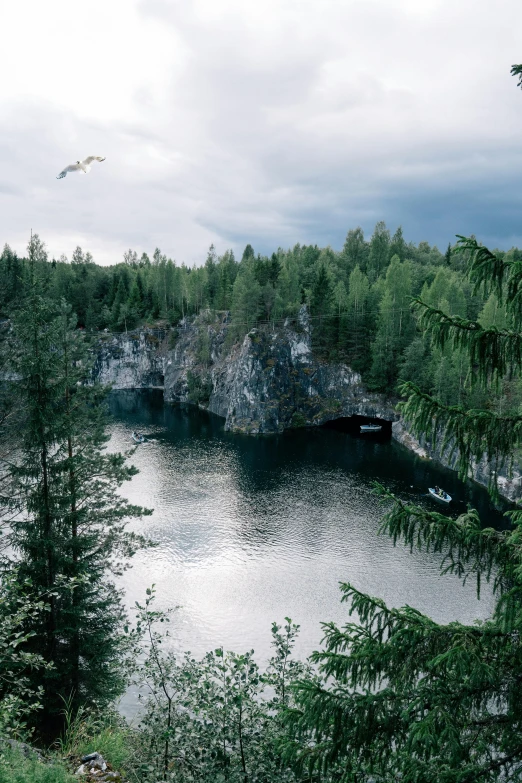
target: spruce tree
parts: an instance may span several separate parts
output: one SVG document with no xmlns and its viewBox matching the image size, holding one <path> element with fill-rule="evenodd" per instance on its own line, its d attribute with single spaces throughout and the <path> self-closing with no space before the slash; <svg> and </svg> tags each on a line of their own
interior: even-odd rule
<svg viewBox="0 0 522 783">
<path fill-rule="evenodd" d="M 407 783 L 462 783 L 520 781 L 522 773 L 522 510 L 508 512 L 509 530 L 494 530 L 471 507 L 456 520 L 402 500 L 379 488 L 390 508 L 381 527 L 395 542 L 442 555 L 441 572 L 455 574 L 462 580 L 475 579 L 478 594 L 484 580 L 490 583 L 497 602 L 489 620 L 469 625 L 454 621 L 443 626 L 409 606 L 394 610 L 348 583 L 341 588 L 358 620 L 341 628 L 331 622 L 324 626 L 326 648 L 312 656 L 327 680 L 301 683 L 297 691 L 298 707 L 287 714 L 291 735 L 286 751 L 309 780 L 332 780 L 348 783 L 373 780 Z M 475 292 L 488 299 L 493 293 L 512 321 L 511 328 L 484 327 L 480 323 L 451 315 L 418 299 L 415 305 L 422 326 L 441 349 L 466 352 L 476 383 L 491 387 L 506 377 L 520 377 L 522 366 L 522 263 L 493 254 L 474 239 L 459 238 L 458 247 L 471 258 L 469 273 Z M 434 438 L 454 451 L 461 476 L 467 475 L 473 462 L 485 457 L 490 467 L 492 493 L 501 467 L 508 468 L 521 441 L 522 415 L 503 416 L 494 411 L 447 405 L 409 382 L 402 385 L 404 417 L 416 434 Z"/>
<path fill-rule="evenodd" d="M 313 319 L 312 338 L 312 346 L 320 357 L 326 357 L 335 345 L 337 332 L 337 323 L 335 317 L 335 307 L 330 274 L 325 263 L 320 262 L 313 281 L 310 298 L 310 311 Z"/>
<path fill-rule="evenodd" d="M 67 304 L 57 305 L 47 298 L 33 269 L 30 289 L 22 309 L 15 315 L 10 340 L 10 372 L 17 378 L 14 390 L 20 412 L 17 428 L 17 457 L 5 465 L 9 480 L 4 497 L 4 514 L 10 516 L 10 542 L 21 584 L 31 582 L 34 593 L 44 595 L 41 611 L 33 613 L 25 631 L 32 634 L 23 646 L 28 652 L 38 653 L 54 667 L 34 676 L 43 688 L 43 709 L 38 715 L 38 728 L 48 739 L 59 730 L 65 698 L 73 709 L 94 702 L 105 704 L 121 693 L 125 683 L 123 665 L 125 617 L 120 594 L 108 575 L 120 573 L 137 547 L 144 545 L 143 539 L 125 530 L 127 520 L 149 512 L 120 498 L 117 488 L 137 472 L 126 464 L 126 455 L 106 453 L 105 389 L 90 382 L 91 361 L 82 334 L 74 329 L 75 321 Z"/>
</svg>

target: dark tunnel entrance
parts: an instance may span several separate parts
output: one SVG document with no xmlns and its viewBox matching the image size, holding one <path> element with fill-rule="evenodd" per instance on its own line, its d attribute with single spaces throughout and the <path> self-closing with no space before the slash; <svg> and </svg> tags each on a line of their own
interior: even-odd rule
<svg viewBox="0 0 522 783">
<path fill-rule="evenodd" d="M 355 415 L 350 417 L 343 417 L 325 422 L 322 426 L 325 428 L 332 429 L 337 431 L 364 438 L 380 439 L 387 440 L 391 438 L 392 430 L 392 422 L 387 420 L 365 416 Z M 377 429 L 366 431 L 361 431 L 361 427 L 368 426 L 380 427 L 379 431 Z"/>
</svg>

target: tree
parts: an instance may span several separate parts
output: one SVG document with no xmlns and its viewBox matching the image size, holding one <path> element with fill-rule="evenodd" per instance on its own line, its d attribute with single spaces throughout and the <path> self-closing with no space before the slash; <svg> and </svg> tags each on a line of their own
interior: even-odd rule
<svg viewBox="0 0 522 783">
<path fill-rule="evenodd" d="M 410 311 L 411 285 L 410 266 L 409 262 L 401 262 L 398 256 L 394 256 L 391 261 L 386 274 L 383 297 L 380 303 L 380 311 L 377 332 L 372 348 L 372 384 L 375 388 L 390 392 L 394 387 L 397 376 L 398 366 L 402 353 L 413 337 L 414 326 Z"/>
<path fill-rule="evenodd" d="M 261 288 L 255 277 L 252 261 L 242 265 L 234 283 L 232 295 L 232 302 L 233 318 L 235 325 L 237 334 L 244 334 L 254 326 L 260 315 L 261 309 Z"/>
<path fill-rule="evenodd" d="M 249 260 L 253 260 L 255 256 L 255 254 L 254 250 L 250 244 L 247 244 L 243 252 L 242 256 L 241 263 L 248 262 Z"/>
<path fill-rule="evenodd" d="M 37 653 L 33 653 L 23 650 L 24 646 L 35 632 L 25 630 L 45 607 L 42 599 L 32 594 L 30 582 L 20 582 L 17 570 L 13 569 L 10 573 L 4 573 L 0 582 L 0 733 L 5 736 L 27 731 L 27 719 L 37 710 L 41 708 L 42 686 L 35 684 L 35 677 L 28 677 L 29 674 L 43 671 L 52 667 Z"/>
<path fill-rule="evenodd" d="M 82 249 L 80 246 L 77 246 L 73 252 L 71 260 L 72 265 L 73 264 L 83 264 L 84 262 L 84 257 Z"/>
<path fill-rule="evenodd" d="M 402 226 L 399 226 L 396 231 L 392 238 L 389 250 L 389 254 L 390 260 L 396 254 L 403 262 L 406 258 L 407 254 L 407 245 L 404 239 L 403 234 Z"/>
<path fill-rule="evenodd" d="M 31 582 L 35 594 L 42 595 L 43 607 L 24 624 L 29 636 L 22 649 L 39 655 L 54 668 L 35 674 L 31 682 L 43 686 L 42 709 L 38 717 L 39 730 L 52 737 L 59 729 L 64 699 L 68 699 L 74 709 L 89 702 L 108 703 L 124 689 L 124 614 L 120 594 L 107 575 L 121 572 L 128 559 L 144 540 L 125 530 L 126 520 L 149 512 L 122 499 L 116 489 L 137 472 L 126 464 L 126 455 L 103 453 L 106 445 L 104 391 L 98 384 L 91 384 L 91 360 L 81 332 L 74 329 L 75 321 L 66 302 L 58 306 L 44 296 L 37 275 L 32 277 L 26 304 L 13 320 L 10 370 L 18 378 L 15 391 L 23 416 L 17 424 L 18 456 L 7 464 L 10 491 L 3 493 L 4 512 L 11 515 L 9 542 L 15 554 L 20 583 Z"/>
<path fill-rule="evenodd" d="M 342 256 L 346 261 L 348 274 L 357 266 L 364 270 L 368 251 L 368 246 L 364 238 L 364 233 L 361 227 L 356 227 L 358 228 L 349 230 L 342 251 Z"/>
<path fill-rule="evenodd" d="M 462 580 L 475 579 L 479 594 L 483 580 L 490 582 L 497 601 L 492 617 L 485 622 L 468 626 L 455 622 L 442 626 L 409 606 L 391 610 L 380 599 L 363 594 L 350 584 L 343 585 L 343 600 L 348 601 L 359 620 L 340 628 L 333 623 L 325 624 L 325 649 L 312 656 L 328 680 L 326 684 L 303 683 L 297 690 L 298 707 L 287 715 L 292 737 L 287 750 L 302 771 L 332 774 L 330 779 L 346 783 L 370 779 L 408 783 L 461 783 L 519 781 L 522 773 L 522 555 L 522 510 L 507 512 L 511 528 L 502 531 L 492 530 L 471 507 L 456 520 L 398 499 L 380 487 L 380 492 L 391 506 L 381 528 L 397 542 L 442 555 L 441 571 L 455 574 Z M 458 250 L 470 256 L 469 275 L 475 289 L 488 299 L 493 293 L 512 319 L 512 328 L 485 327 L 417 300 L 415 306 L 422 327 L 429 332 L 436 346 L 466 353 L 475 383 L 490 386 L 507 376 L 519 377 L 522 369 L 522 265 L 494 254 L 471 239 L 459 238 Z M 466 476 L 473 461 L 485 458 L 491 469 L 491 490 L 494 494 L 499 469 L 508 466 L 522 438 L 522 415 L 502 416 L 495 412 L 445 404 L 408 381 L 401 388 L 406 397 L 400 409 L 415 434 L 434 439 L 454 452 L 461 477 Z"/>
<path fill-rule="evenodd" d="M 370 356 L 370 327 L 368 309 L 368 304 L 370 293 L 370 285 L 367 277 L 357 265 L 350 275 L 347 305 L 346 325 L 343 331 L 348 360 L 353 369 L 360 372 L 368 368 L 368 360 Z"/>
<path fill-rule="evenodd" d="M 5 244 L 0 258 L 0 313 L 6 314 L 17 298 L 21 299 L 24 284 L 23 275 L 23 266 L 21 261 L 16 254 L 11 249 L 8 244 Z"/>
<path fill-rule="evenodd" d="M 136 267 L 138 263 L 138 259 L 137 252 L 131 249 L 130 249 L 123 254 L 125 265 Z"/>
<path fill-rule="evenodd" d="M 143 311 L 143 303 L 142 296 L 138 282 L 138 279 L 135 279 L 131 287 L 127 303 L 128 305 L 131 322 L 135 325 Z"/>
<path fill-rule="evenodd" d="M 219 286 L 219 273 L 216 259 L 216 255 L 214 245 L 211 243 L 207 256 L 205 267 L 207 275 L 207 297 L 208 304 L 211 308 L 215 307 L 216 300 Z"/>
<path fill-rule="evenodd" d="M 124 277 L 120 276 L 112 306 L 111 319 L 111 326 L 116 329 L 123 327 L 123 320 L 121 316 L 121 309 L 122 307 L 126 308 L 127 297 L 128 295 Z"/>
<path fill-rule="evenodd" d="M 374 282 L 387 267 L 389 259 L 390 237 L 390 233 L 383 221 L 379 221 L 376 225 L 370 241 L 370 248 L 367 271 L 370 282 Z"/>
<path fill-rule="evenodd" d="M 312 345 L 319 355 L 327 355 L 335 345 L 335 336 L 337 332 L 335 318 L 333 292 L 329 273 L 325 263 L 319 263 L 311 290 L 310 303 L 310 312 L 313 319 L 312 338 Z"/>
</svg>

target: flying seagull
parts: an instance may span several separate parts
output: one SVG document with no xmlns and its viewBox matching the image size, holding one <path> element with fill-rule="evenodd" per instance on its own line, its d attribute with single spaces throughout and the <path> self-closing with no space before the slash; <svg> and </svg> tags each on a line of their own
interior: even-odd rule
<svg viewBox="0 0 522 783">
<path fill-rule="evenodd" d="M 94 160 L 101 162 L 105 160 L 105 157 L 93 156 L 88 156 L 85 160 L 81 161 L 77 161 L 75 164 L 71 164 L 64 168 L 57 177 L 57 179 L 63 178 L 70 172 L 74 172 L 81 171 L 84 173 L 88 173 Z"/>
</svg>

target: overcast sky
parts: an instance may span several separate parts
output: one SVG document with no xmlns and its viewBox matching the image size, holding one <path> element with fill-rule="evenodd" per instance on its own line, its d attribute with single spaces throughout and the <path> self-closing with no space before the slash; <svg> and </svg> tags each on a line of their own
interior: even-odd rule
<svg viewBox="0 0 522 783">
<path fill-rule="evenodd" d="M 220 253 L 230 247 L 240 253 L 248 241 L 263 254 L 301 242 L 341 248 L 348 229 L 361 225 L 369 237 L 377 220 L 385 220 L 392 232 L 401 223 L 407 240 L 426 240 L 444 250 L 456 233 L 473 234 L 492 247 L 522 246 L 522 94 L 510 72 L 511 65 L 522 61 L 522 0 L 246 0 L 19 0 L 3 4 L 0 13 L 0 241 L 23 253 L 32 227 L 46 243 L 52 256 L 70 255 L 78 243 L 100 263 L 117 263 L 128 247 L 151 254 L 156 246 L 179 263 L 202 263 L 212 242 Z M 88 173 L 55 178 L 65 165 L 92 154 L 107 156 Z"/>
</svg>

